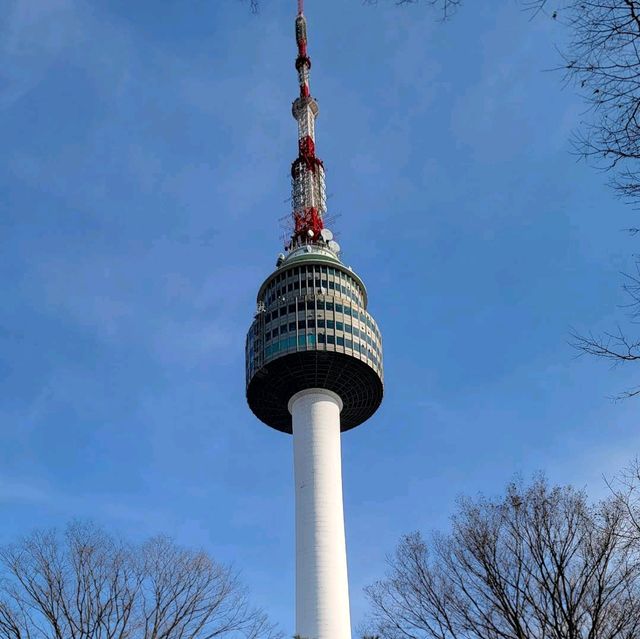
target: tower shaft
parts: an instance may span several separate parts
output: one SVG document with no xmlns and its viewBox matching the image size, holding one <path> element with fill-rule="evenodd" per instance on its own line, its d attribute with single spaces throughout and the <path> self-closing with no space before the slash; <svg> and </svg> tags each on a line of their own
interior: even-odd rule
<svg viewBox="0 0 640 639">
<path fill-rule="evenodd" d="M 289 402 L 293 428 L 296 522 L 296 635 L 309 639 L 351 639 L 341 468 L 340 413 L 343 405 L 338 395 L 328 390 L 313 388 L 296 393 Z"/>
</svg>

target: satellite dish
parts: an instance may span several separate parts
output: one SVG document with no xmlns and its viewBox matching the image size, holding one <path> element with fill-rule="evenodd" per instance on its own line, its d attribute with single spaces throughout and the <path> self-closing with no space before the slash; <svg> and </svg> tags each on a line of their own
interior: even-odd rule
<svg viewBox="0 0 640 639">
<path fill-rule="evenodd" d="M 312 238 L 314 235 L 314 231 L 310 229 L 307 232 L 308 237 Z"/>
<path fill-rule="evenodd" d="M 333 238 L 333 233 L 327 228 L 325 228 L 321 230 L 320 234 L 323 240 L 328 243 L 329 242 L 334 239 Z"/>
<path fill-rule="evenodd" d="M 336 254 L 340 252 L 340 246 L 336 241 L 332 240 L 328 242 L 328 248 Z"/>
</svg>

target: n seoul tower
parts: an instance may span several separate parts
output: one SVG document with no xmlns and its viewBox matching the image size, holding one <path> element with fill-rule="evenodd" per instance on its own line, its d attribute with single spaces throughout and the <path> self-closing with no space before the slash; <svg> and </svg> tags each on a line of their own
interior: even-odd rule
<svg viewBox="0 0 640 639">
<path fill-rule="evenodd" d="M 298 156 L 291 166 L 292 210 L 292 234 L 283 254 L 278 257 L 276 268 L 260 286 L 257 297 L 257 312 L 246 339 L 246 397 L 252 412 L 267 425 L 293 436 L 295 495 L 296 581 L 296 634 L 305 639 L 350 639 L 351 635 L 342 489 L 340 433 L 362 424 L 379 408 L 383 394 L 382 348 L 380 331 L 367 309 L 368 299 L 364 281 L 340 260 L 340 247 L 324 224 L 326 204 L 324 163 L 315 155 L 315 123 L 319 107 L 310 92 L 309 77 L 311 62 L 307 52 L 307 26 L 300 0 L 295 25 L 298 54 L 296 61 L 300 91 L 291 108 L 298 127 Z"/>
</svg>

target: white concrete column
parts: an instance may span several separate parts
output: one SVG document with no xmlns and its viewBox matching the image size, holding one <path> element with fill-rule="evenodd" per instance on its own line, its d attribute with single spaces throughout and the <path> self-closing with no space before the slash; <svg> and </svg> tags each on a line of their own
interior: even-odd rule
<svg viewBox="0 0 640 639">
<path fill-rule="evenodd" d="M 322 389 L 308 389 L 295 394 L 289 402 L 293 425 L 294 467 L 296 510 L 296 634 L 307 639 L 351 639 L 348 585 L 341 470 L 340 423 L 341 400 L 335 393 Z"/>
</svg>

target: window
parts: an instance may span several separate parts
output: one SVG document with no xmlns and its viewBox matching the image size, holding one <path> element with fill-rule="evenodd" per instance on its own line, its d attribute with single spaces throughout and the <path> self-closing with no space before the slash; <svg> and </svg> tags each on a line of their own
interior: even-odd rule
<svg viewBox="0 0 640 639">
<path fill-rule="evenodd" d="M 344 346 L 344 338 L 342 337 L 337 337 L 337 345 L 342 346 Z"/>
<path fill-rule="evenodd" d="M 308 333 L 307 336 L 307 344 L 310 346 L 315 346 L 316 344 L 316 337 L 314 334 Z"/>
<path fill-rule="evenodd" d="M 281 317 L 285 315 L 286 315 L 287 310 L 285 306 L 281 307 L 280 306 L 279 312 L 279 316 Z"/>
<path fill-rule="evenodd" d="M 345 331 L 348 333 L 352 333 L 352 326 L 349 324 L 345 324 Z"/>
<path fill-rule="evenodd" d="M 335 336 L 333 335 L 327 335 L 327 343 L 331 344 L 335 344 Z"/>
<path fill-rule="evenodd" d="M 333 281 L 329 281 L 328 285 L 330 290 L 334 290 L 335 289 L 335 285 Z"/>
<path fill-rule="evenodd" d="M 358 328 L 354 327 L 353 328 L 353 334 L 355 337 L 359 337 L 360 336 L 360 332 Z"/>
<path fill-rule="evenodd" d="M 345 287 L 341 285 L 340 288 L 341 292 L 346 295 L 347 291 Z"/>
<path fill-rule="evenodd" d="M 342 331 L 344 330 L 344 326 L 343 322 L 336 322 L 336 330 Z"/>
<path fill-rule="evenodd" d="M 335 327 L 335 322 L 332 320 L 327 320 L 326 323 L 326 327 L 329 329 L 334 329 Z"/>
<path fill-rule="evenodd" d="M 294 280 L 293 286 L 294 290 L 299 290 L 300 288 L 300 283 L 297 279 L 295 282 Z"/>
<path fill-rule="evenodd" d="M 298 322 L 298 328 L 299 330 L 303 330 L 307 328 L 306 327 L 307 323 L 306 320 L 301 320 L 299 321 Z"/>
<path fill-rule="evenodd" d="M 335 275 L 335 269 L 330 267 L 329 269 L 328 267 L 328 273 L 331 275 Z"/>
<path fill-rule="evenodd" d="M 343 305 L 341 304 L 336 304 L 335 307 L 335 311 L 339 313 L 342 313 L 343 311 Z"/>
<path fill-rule="evenodd" d="M 353 347 L 353 342 L 352 340 L 347 338 L 346 340 L 345 338 L 345 346 L 348 348 L 352 349 Z"/>
<path fill-rule="evenodd" d="M 278 336 L 279 334 L 279 329 L 276 327 L 272 332 L 272 337 L 274 338 Z"/>
<path fill-rule="evenodd" d="M 288 326 L 290 332 L 295 331 L 296 329 L 296 322 L 290 322 Z"/>
<path fill-rule="evenodd" d="M 288 312 L 291 313 L 295 313 L 296 308 L 295 304 L 289 304 L 288 307 Z"/>
<path fill-rule="evenodd" d="M 289 331 L 288 330 L 287 324 L 282 324 L 280 328 L 280 333 L 283 334 Z"/>
<path fill-rule="evenodd" d="M 293 290 L 293 283 L 289 283 L 287 286 L 287 290 L 288 292 L 292 292 Z"/>
<path fill-rule="evenodd" d="M 317 336 L 318 343 L 325 343 L 325 334 L 323 333 L 319 333 Z"/>
<path fill-rule="evenodd" d="M 344 309 L 344 314 L 348 316 L 351 316 L 351 307 L 345 306 Z"/>
<path fill-rule="evenodd" d="M 325 328 L 325 320 L 323 319 L 317 319 L 317 324 L 318 328 Z"/>
<path fill-rule="evenodd" d="M 305 335 L 299 335 L 298 338 L 298 346 L 305 346 Z"/>
<path fill-rule="evenodd" d="M 332 302 L 327 302 L 326 305 L 326 310 L 329 311 L 334 311 L 334 303 Z"/>
<path fill-rule="evenodd" d="M 328 282 L 326 279 L 321 281 L 321 287 L 325 289 L 329 288 L 328 287 Z"/>
<path fill-rule="evenodd" d="M 294 348 L 296 345 L 296 337 L 294 336 L 290 336 L 287 341 L 288 347 L 289 348 Z"/>
</svg>

